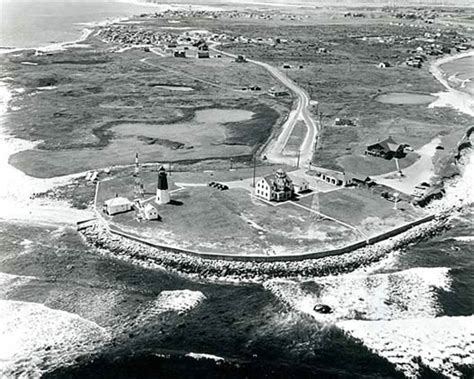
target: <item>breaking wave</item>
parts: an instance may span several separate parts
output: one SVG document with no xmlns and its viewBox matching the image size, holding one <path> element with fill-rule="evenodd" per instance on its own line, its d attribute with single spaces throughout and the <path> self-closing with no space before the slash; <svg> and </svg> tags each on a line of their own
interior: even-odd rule
<svg viewBox="0 0 474 379">
<path fill-rule="evenodd" d="M 110 338 L 109 334 L 100 326 L 92 322 L 70 313 L 49 308 L 41 304 L 7 300 L 0 300 L 0 367 L 0 377 L 17 377 L 21 374 L 30 377 L 40 377 L 42 373 L 73 362 L 74 358 L 93 351 Z"/>
<path fill-rule="evenodd" d="M 452 378 L 462 377 L 460 366 L 472 366 L 474 362 L 474 316 L 466 317 L 447 317 L 384 321 L 361 321 L 355 320 L 338 322 L 337 326 L 353 337 L 363 342 L 368 348 L 395 365 L 397 369 L 410 377 L 416 377 L 420 367 L 420 363 L 445 376 Z"/>
<path fill-rule="evenodd" d="M 279 280 L 271 280 L 264 283 L 264 287 L 270 291 L 282 301 L 296 310 L 311 315 L 318 321 L 333 323 L 340 320 L 358 319 L 363 320 L 389 320 L 395 318 L 433 317 L 437 315 L 440 310 L 437 304 L 437 290 L 450 290 L 449 268 L 414 268 L 398 272 L 368 275 L 351 274 L 318 278 L 302 282 Z M 331 307 L 333 313 L 327 314 L 321 314 L 313 310 L 315 304 L 324 304 Z"/>
</svg>

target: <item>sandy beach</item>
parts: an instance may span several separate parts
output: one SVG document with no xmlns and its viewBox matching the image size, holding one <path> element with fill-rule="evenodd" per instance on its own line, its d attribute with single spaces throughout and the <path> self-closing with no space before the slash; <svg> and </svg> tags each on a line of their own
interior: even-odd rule
<svg viewBox="0 0 474 379">
<path fill-rule="evenodd" d="M 467 93 L 451 88 L 446 75 L 441 69 L 441 65 L 451 62 L 457 59 L 460 59 L 465 57 L 474 56 L 474 51 L 467 52 L 451 56 L 444 57 L 434 62 L 431 66 L 430 71 L 441 84 L 445 87 L 447 91 L 433 94 L 439 98 L 428 106 L 431 107 L 442 107 L 447 106 L 459 110 L 460 112 L 468 114 L 474 117 L 474 98 Z"/>
</svg>

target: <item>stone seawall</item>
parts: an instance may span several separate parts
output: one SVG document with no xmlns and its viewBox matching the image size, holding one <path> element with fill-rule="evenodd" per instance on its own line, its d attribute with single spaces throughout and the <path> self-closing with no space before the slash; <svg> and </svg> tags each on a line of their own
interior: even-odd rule
<svg viewBox="0 0 474 379">
<path fill-rule="evenodd" d="M 441 230 L 448 227 L 448 216 L 439 216 L 434 219 L 425 223 L 415 226 L 407 231 L 373 245 L 369 245 L 345 254 L 314 259 L 306 259 L 298 261 L 257 262 L 253 261 L 237 261 L 214 259 L 205 259 L 154 247 L 112 233 L 104 226 L 100 222 L 91 227 L 81 231 L 87 243 L 98 248 L 105 255 L 124 260 L 149 268 L 162 268 L 182 274 L 213 280 L 244 280 L 261 281 L 273 278 L 286 278 L 302 276 L 322 276 L 353 271 L 362 266 L 378 261 L 391 251 L 402 248 L 408 244 L 435 235 Z"/>
</svg>

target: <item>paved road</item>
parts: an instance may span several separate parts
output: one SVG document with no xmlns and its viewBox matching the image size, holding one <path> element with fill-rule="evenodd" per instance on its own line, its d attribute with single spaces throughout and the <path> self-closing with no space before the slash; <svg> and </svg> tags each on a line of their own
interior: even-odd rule
<svg viewBox="0 0 474 379">
<path fill-rule="evenodd" d="M 296 123 L 300 120 L 304 122 L 307 128 L 307 132 L 300 149 L 300 166 L 307 166 L 311 160 L 315 141 L 318 131 L 318 126 L 312 118 L 309 111 L 310 99 L 308 94 L 278 69 L 266 63 L 248 59 L 248 62 L 258 65 L 264 68 L 274 77 L 297 96 L 297 108 L 291 111 L 288 118 L 282 126 L 282 130 L 278 138 L 270 143 L 262 154 L 266 156 L 269 161 L 276 163 L 282 163 L 292 165 L 296 165 L 297 159 L 294 155 L 287 155 L 284 151 L 287 143 Z M 235 58 L 236 55 L 215 49 L 218 44 L 213 44 L 210 49 L 220 54 Z"/>
</svg>

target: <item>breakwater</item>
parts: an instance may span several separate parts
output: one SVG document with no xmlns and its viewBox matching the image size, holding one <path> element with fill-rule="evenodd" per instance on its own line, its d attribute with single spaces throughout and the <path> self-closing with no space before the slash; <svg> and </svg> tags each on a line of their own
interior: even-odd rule
<svg viewBox="0 0 474 379">
<path fill-rule="evenodd" d="M 449 218 L 445 216 L 438 216 L 430 221 L 417 225 L 406 231 L 378 243 L 360 248 L 345 254 L 324 257 L 316 259 L 303 259 L 296 261 L 275 261 L 271 262 L 241 261 L 217 259 L 207 259 L 152 246 L 113 233 L 100 222 L 91 227 L 81 231 L 87 243 L 99 249 L 102 254 L 123 260 L 149 268 L 161 268 L 178 273 L 209 280 L 238 280 L 263 281 L 272 278 L 292 278 L 302 276 L 324 276 L 349 272 L 379 260 L 390 252 L 404 247 L 421 239 L 431 237 L 449 226 Z"/>
</svg>

